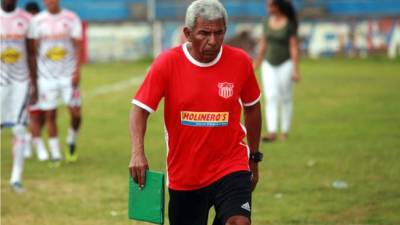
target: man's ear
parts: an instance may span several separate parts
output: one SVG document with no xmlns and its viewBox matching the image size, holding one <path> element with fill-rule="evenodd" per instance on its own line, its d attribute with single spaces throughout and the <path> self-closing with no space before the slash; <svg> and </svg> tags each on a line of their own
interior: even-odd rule
<svg viewBox="0 0 400 225">
<path fill-rule="evenodd" d="M 183 30 L 185 36 L 188 42 L 191 42 L 191 35 L 190 35 L 192 31 L 191 30 L 190 28 L 186 27 L 184 27 Z"/>
</svg>

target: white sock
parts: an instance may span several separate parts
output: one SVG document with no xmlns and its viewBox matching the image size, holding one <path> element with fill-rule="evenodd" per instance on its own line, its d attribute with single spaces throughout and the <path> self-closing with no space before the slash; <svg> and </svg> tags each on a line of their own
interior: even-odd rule
<svg viewBox="0 0 400 225">
<path fill-rule="evenodd" d="M 73 128 L 69 128 L 67 136 L 67 144 L 73 144 L 77 141 L 76 140 L 78 134 L 78 130 L 74 130 Z"/>
<path fill-rule="evenodd" d="M 32 143 L 36 150 L 38 159 L 41 161 L 48 160 L 49 158 L 48 152 L 41 137 L 34 137 L 32 141 Z"/>
<path fill-rule="evenodd" d="M 25 142 L 26 142 L 25 146 L 24 155 L 25 158 L 30 158 L 32 155 L 31 140 L 32 142 L 32 135 L 28 132 L 27 134 L 26 132 L 25 138 Z"/>
<path fill-rule="evenodd" d="M 49 138 L 49 140 L 48 141 L 50 150 L 52 157 L 53 160 L 61 160 L 62 158 L 62 157 L 59 145 L 58 137 L 52 137 L 54 138 Z"/>
<path fill-rule="evenodd" d="M 15 125 L 13 128 L 14 139 L 13 142 L 13 164 L 11 176 L 10 181 L 10 183 L 21 182 L 21 180 L 24 164 L 24 157 L 25 143 L 26 145 L 25 138 L 25 127 L 21 125 Z"/>
</svg>

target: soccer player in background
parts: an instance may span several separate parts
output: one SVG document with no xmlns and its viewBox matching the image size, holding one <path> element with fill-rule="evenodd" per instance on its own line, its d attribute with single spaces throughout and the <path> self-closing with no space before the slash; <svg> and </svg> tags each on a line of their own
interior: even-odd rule
<svg viewBox="0 0 400 225">
<path fill-rule="evenodd" d="M 25 10 L 29 13 L 34 16 L 35 15 L 39 13 L 40 11 L 40 9 L 39 5 L 35 2 L 28 2 L 25 6 Z"/>
<path fill-rule="evenodd" d="M 30 133 L 28 132 L 26 136 L 26 140 L 27 144 L 24 152 L 25 158 L 30 158 L 32 155 L 32 151 L 31 144 L 36 148 L 37 156 L 40 161 L 48 160 L 49 156 L 43 141 L 40 134 L 45 122 L 44 111 L 40 110 L 38 103 L 34 105 L 30 105 L 28 109 L 28 121 Z M 39 13 L 40 9 L 39 5 L 35 2 L 28 2 L 25 6 L 25 10 L 33 16 Z M 36 137 L 32 141 L 32 136 Z"/>
<path fill-rule="evenodd" d="M 13 190 L 20 193 L 26 191 L 21 182 L 24 163 L 24 152 L 26 143 L 25 139 L 26 131 L 26 123 L 29 94 L 32 93 L 31 100 L 35 104 L 37 94 L 36 79 L 36 74 L 32 64 L 28 67 L 27 43 L 26 39 L 31 16 L 23 10 L 16 7 L 16 0 L 2 0 L 0 12 L 0 34 L 1 40 L 0 51 L 1 55 L 0 68 L 1 106 L 1 128 L 7 125 L 12 125 L 13 141 L 12 147 L 13 153 L 13 166 L 10 180 L 10 184 Z"/>
<path fill-rule="evenodd" d="M 59 142 L 57 125 L 56 123 L 58 99 L 61 97 L 64 103 L 68 106 L 70 117 L 70 126 L 67 137 L 67 143 L 70 149 L 65 152 L 67 161 L 72 162 L 77 160 L 77 154 L 75 150 L 76 143 L 76 139 L 81 123 L 81 99 L 79 87 L 80 78 L 81 56 L 81 48 L 82 26 L 79 17 L 74 13 L 68 10 L 61 8 L 58 0 L 44 0 L 47 10 L 41 12 L 33 18 L 28 35 L 33 41 L 37 58 L 38 84 L 39 96 L 38 103 L 41 110 L 45 111 L 45 118 L 48 131 L 49 141 L 49 147 L 52 160 L 58 164 L 62 158 Z"/>
<path fill-rule="evenodd" d="M 144 139 L 148 115 L 155 111 L 161 99 L 165 98 L 164 111 L 165 128 L 168 152 L 167 161 L 169 197 L 169 220 L 171 225 L 206 225 L 210 208 L 214 206 L 216 213 L 213 225 L 249 225 L 251 221 L 251 193 L 255 188 L 258 181 L 258 165 L 263 155 L 258 151 L 261 129 L 260 90 L 256 80 L 251 59 L 244 51 L 223 44 L 227 23 L 227 13 L 220 1 L 210 0 L 196 0 L 187 8 L 184 33 L 188 41 L 182 45 L 164 52 L 155 59 L 144 81 L 134 97 L 130 118 L 130 130 L 132 146 L 132 153 L 129 168 L 132 177 L 142 188 L 145 184 L 145 172 L 149 167 L 144 150 Z M 241 125 L 241 113 L 243 109 L 245 125 Z M 243 140 L 247 136 L 247 143 Z"/>
</svg>

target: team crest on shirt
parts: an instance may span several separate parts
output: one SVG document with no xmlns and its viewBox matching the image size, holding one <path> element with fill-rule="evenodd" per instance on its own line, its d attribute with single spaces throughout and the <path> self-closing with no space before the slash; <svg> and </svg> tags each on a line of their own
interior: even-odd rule
<svg viewBox="0 0 400 225">
<path fill-rule="evenodd" d="M 233 83 L 224 82 L 222 83 L 218 83 L 219 92 L 218 90 L 219 97 L 220 96 L 226 99 L 232 96 L 233 95 L 233 91 L 234 85 Z"/>
<path fill-rule="evenodd" d="M 25 22 L 24 24 L 24 20 L 18 19 L 13 23 L 13 27 L 15 31 L 19 31 L 27 28 L 27 26 Z"/>
</svg>

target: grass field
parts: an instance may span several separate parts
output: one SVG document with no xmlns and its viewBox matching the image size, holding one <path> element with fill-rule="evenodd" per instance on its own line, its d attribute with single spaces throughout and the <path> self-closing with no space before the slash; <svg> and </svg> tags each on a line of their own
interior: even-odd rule
<svg viewBox="0 0 400 225">
<path fill-rule="evenodd" d="M 260 182 L 253 196 L 253 225 L 324 224 L 340 225 L 351 224 L 398 225 L 400 220 L 400 62 L 377 59 L 345 59 L 304 60 L 301 65 L 303 79 L 295 88 L 295 111 L 292 131 L 288 142 L 260 145 L 266 159 L 260 165 Z M 127 220 L 127 186 L 130 145 L 128 134 L 128 114 L 130 107 L 130 98 L 136 89 L 138 81 L 145 73 L 150 61 L 141 61 L 134 63 L 97 64 L 83 66 L 84 121 L 78 144 L 80 157 L 76 164 L 65 164 L 59 168 L 49 168 L 47 164 L 33 159 L 26 161 L 24 182 L 29 191 L 21 196 L 13 193 L 8 186 L 11 164 L 11 135 L 9 129 L 1 133 L 1 224 L 8 225 L 105 225 L 144 224 Z M 165 145 L 164 141 L 162 111 L 160 110 L 150 117 L 146 142 L 147 155 L 152 169 L 165 170 Z M 64 143 L 68 118 L 63 107 L 59 113 L 61 143 Z M 348 183 L 348 189 L 334 189 L 331 184 L 336 180 L 342 180 Z"/>
</svg>

